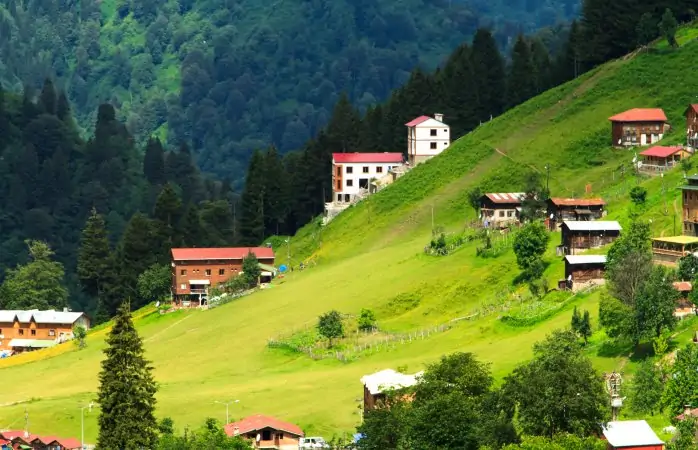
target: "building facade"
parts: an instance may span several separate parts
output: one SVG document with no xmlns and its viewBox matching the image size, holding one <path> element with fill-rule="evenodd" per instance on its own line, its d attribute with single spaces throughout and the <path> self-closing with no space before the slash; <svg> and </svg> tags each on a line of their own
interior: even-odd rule
<svg viewBox="0 0 698 450">
<path fill-rule="evenodd" d="M 561 227 L 561 242 L 562 252 L 566 255 L 574 254 L 579 250 L 584 250 L 592 248 L 597 248 L 611 243 L 617 239 L 620 235 L 622 228 L 617 221 L 564 221 Z"/>
<path fill-rule="evenodd" d="M 677 265 L 679 260 L 688 254 L 698 250 L 698 237 L 692 236 L 673 236 L 669 237 L 652 238 L 652 254 L 654 263 L 673 267 Z"/>
<path fill-rule="evenodd" d="M 299 440 L 304 436 L 303 430 L 296 425 L 284 422 L 272 417 L 259 414 L 247 417 L 239 421 L 227 424 L 224 429 L 228 436 L 241 436 L 249 440 L 255 449 L 299 450 Z"/>
<path fill-rule="evenodd" d="M 612 145 L 616 147 L 630 147 L 651 145 L 662 139 L 669 126 L 667 122 L 667 118 L 663 110 L 658 108 L 635 108 L 616 115 L 609 118 L 612 124 Z"/>
<path fill-rule="evenodd" d="M 605 201 L 600 198 L 576 199 L 578 198 L 558 198 L 554 197 L 547 200 L 547 218 L 551 229 L 555 229 L 560 227 L 563 221 L 585 221 L 601 219 L 605 214 Z"/>
<path fill-rule="evenodd" d="M 0 351 L 11 351 L 16 353 L 49 347 L 73 338 L 73 327 L 82 326 L 87 330 L 90 326 L 90 319 L 82 312 L 57 311 L 49 310 L 43 311 L 35 310 L 1 310 L 0 315 Z"/>
<path fill-rule="evenodd" d="M 638 154 L 641 159 L 638 165 L 639 170 L 645 173 L 652 174 L 659 174 L 668 170 L 680 163 L 681 159 L 688 157 L 690 155 L 684 147 L 680 146 L 654 146 Z"/>
<path fill-rule="evenodd" d="M 481 221 L 486 228 L 504 228 L 512 225 L 518 223 L 521 205 L 526 193 L 486 193 L 481 197 L 479 202 L 480 206 Z"/>
<path fill-rule="evenodd" d="M 684 114 L 686 118 L 686 123 L 687 129 L 686 133 L 687 137 L 687 146 L 693 149 L 698 148 L 698 104 L 691 104 L 687 109 Z"/>
<path fill-rule="evenodd" d="M 606 255 L 567 255 L 565 258 L 565 279 L 569 288 L 576 290 L 585 286 L 591 283 L 599 284 L 604 282 L 606 259 Z"/>
<path fill-rule="evenodd" d="M 332 172 L 333 202 L 349 204 L 368 194 L 372 180 L 382 179 L 387 173 L 403 164 L 403 153 L 385 153 L 332 153 Z"/>
<path fill-rule="evenodd" d="M 226 282 L 233 277 L 241 274 L 243 260 L 250 252 L 256 256 L 262 269 L 262 275 L 270 278 L 275 259 L 273 249 L 265 247 L 240 247 L 238 248 L 175 248 L 171 249 L 172 259 L 172 291 L 174 303 L 179 306 L 194 307 L 206 304 L 209 289 Z"/>
<path fill-rule="evenodd" d="M 450 133 L 450 127 L 444 123 L 442 114 L 435 114 L 434 117 L 424 116 L 420 116 L 405 124 L 408 132 L 407 140 L 408 144 L 408 163 L 413 166 L 425 161 L 439 154 L 449 147 L 451 142 Z"/>
<path fill-rule="evenodd" d="M 686 184 L 681 187 L 682 191 L 682 208 L 683 234 L 689 236 L 698 236 L 698 175 L 694 175 L 686 177 Z"/>
</svg>

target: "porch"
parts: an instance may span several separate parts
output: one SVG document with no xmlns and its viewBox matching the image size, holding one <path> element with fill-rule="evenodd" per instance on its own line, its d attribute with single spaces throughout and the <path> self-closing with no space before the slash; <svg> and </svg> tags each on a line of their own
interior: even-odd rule
<svg viewBox="0 0 698 450">
<path fill-rule="evenodd" d="M 689 253 L 695 252 L 698 248 L 698 237 L 688 236 L 673 236 L 675 237 L 656 238 L 652 239 L 652 247 L 653 263 L 669 266 L 676 266 L 679 259 Z"/>
</svg>

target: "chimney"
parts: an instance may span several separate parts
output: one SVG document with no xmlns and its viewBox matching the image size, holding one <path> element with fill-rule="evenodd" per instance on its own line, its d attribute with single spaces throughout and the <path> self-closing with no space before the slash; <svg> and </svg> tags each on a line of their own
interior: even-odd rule
<svg viewBox="0 0 698 450">
<path fill-rule="evenodd" d="M 443 114 L 439 113 L 435 113 L 434 115 L 434 119 L 438 121 L 443 122 Z"/>
</svg>

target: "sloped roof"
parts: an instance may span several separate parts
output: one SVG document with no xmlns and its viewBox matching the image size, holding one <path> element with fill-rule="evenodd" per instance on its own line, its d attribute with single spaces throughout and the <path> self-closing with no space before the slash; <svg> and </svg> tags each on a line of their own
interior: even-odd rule
<svg viewBox="0 0 698 450">
<path fill-rule="evenodd" d="M 224 428 L 227 435 L 232 436 L 239 434 L 246 434 L 267 428 L 282 431 L 302 437 L 304 434 L 301 428 L 296 425 L 282 421 L 273 417 L 260 414 L 256 414 L 245 418 L 239 421 L 227 424 Z"/>
<path fill-rule="evenodd" d="M 47 310 L 43 311 L 39 310 L 0 310 L 0 323 L 11 323 L 16 319 L 21 323 L 29 323 L 32 319 L 38 324 L 72 324 L 85 315 L 84 313 L 78 312 Z"/>
<path fill-rule="evenodd" d="M 492 201 L 492 202 L 497 203 L 507 204 L 514 203 L 521 203 L 525 196 L 525 193 L 487 193 L 483 195 Z"/>
<path fill-rule="evenodd" d="M 378 394 L 389 389 L 399 389 L 413 386 L 419 382 L 419 379 L 423 372 L 419 372 L 412 375 L 403 374 L 391 369 L 387 369 L 362 377 L 361 381 L 366 387 L 372 395 Z"/>
<path fill-rule="evenodd" d="M 580 264 L 605 264 L 607 260 L 606 255 L 566 255 L 565 258 L 569 264 L 575 265 Z"/>
<path fill-rule="evenodd" d="M 667 118 L 664 112 L 661 108 L 634 108 L 611 117 L 608 120 L 615 122 L 666 122 Z"/>
<path fill-rule="evenodd" d="M 617 221 L 563 221 L 563 225 L 567 227 L 570 231 L 620 231 L 623 229 Z"/>
<path fill-rule="evenodd" d="M 1 437 L 7 440 L 11 440 L 18 437 L 24 437 L 24 431 L 22 430 L 8 430 L 6 431 L 1 431 L 0 433 L 0 437 Z"/>
<path fill-rule="evenodd" d="M 692 290 L 692 283 L 689 281 L 677 281 L 672 283 L 674 288 L 680 292 L 688 292 Z"/>
<path fill-rule="evenodd" d="M 684 111 L 684 115 L 690 110 L 692 110 L 697 113 L 698 113 L 698 104 L 690 104 L 688 108 Z"/>
<path fill-rule="evenodd" d="M 391 153 L 387 152 L 379 153 L 366 153 L 354 152 L 352 153 L 333 153 L 332 156 L 334 163 L 340 164 L 355 163 L 403 163 L 403 153 Z"/>
<path fill-rule="evenodd" d="M 9 341 L 9 347 L 34 348 L 47 348 L 56 345 L 56 342 L 52 340 L 38 339 L 18 339 L 16 338 Z"/>
<path fill-rule="evenodd" d="M 174 261 L 197 260 L 240 260 L 247 256 L 250 252 L 256 255 L 257 258 L 274 258 L 274 253 L 272 248 L 264 247 L 236 247 L 234 248 L 174 248 L 171 250 L 172 256 Z"/>
<path fill-rule="evenodd" d="M 661 445 L 665 444 L 657 436 L 645 420 L 634 420 L 632 421 L 623 421 L 609 422 L 603 429 L 604 436 L 610 445 L 617 448 L 635 446 Z"/>
<path fill-rule="evenodd" d="M 419 125 L 429 120 L 433 120 L 437 122 L 445 125 L 444 122 L 443 122 L 439 120 L 434 117 L 431 117 L 426 115 L 422 115 L 405 124 L 405 126 L 410 127 L 418 126 Z"/>
<path fill-rule="evenodd" d="M 641 156 L 645 156 L 660 157 L 665 158 L 674 154 L 682 150 L 682 146 L 654 146 L 640 153 Z"/>
<path fill-rule="evenodd" d="M 79 449 L 82 447 L 81 443 L 78 439 L 72 438 L 66 438 L 60 439 L 60 438 L 55 440 L 66 450 L 72 450 Z"/>
<path fill-rule="evenodd" d="M 577 199 L 579 198 L 559 198 L 553 197 L 549 199 L 554 205 L 559 206 L 603 206 L 607 203 L 601 198 Z"/>
</svg>

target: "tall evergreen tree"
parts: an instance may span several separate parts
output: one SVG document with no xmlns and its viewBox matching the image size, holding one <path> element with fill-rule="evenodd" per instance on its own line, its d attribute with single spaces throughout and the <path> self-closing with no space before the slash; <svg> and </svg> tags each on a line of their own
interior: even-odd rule
<svg viewBox="0 0 698 450">
<path fill-rule="evenodd" d="M 357 151 L 356 146 L 358 141 L 357 130 L 359 129 L 360 119 L 358 111 L 352 106 L 346 93 L 344 91 L 340 96 L 333 111 L 331 119 L 327 126 L 327 130 L 328 136 L 336 152 L 348 152 Z"/>
<path fill-rule="evenodd" d="M 280 232 L 285 231 L 283 228 L 288 214 L 289 200 L 287 177 L 282 161 L 275 147 L 271 146 L 264 155 L 264 166 L 263 170 L 264 182 L 264 207 L 265 235 L 279 234 Z"/>
<path fill-rule="evenodd" d="M 187 207 L 185 212 L 181 220 L 179 228 L 181 232 L 182 245 L 188 247 L 195 247 L 200 246 L 201 238 L 201 227 L 198 207 L 191 202 Z"/>
<path fill-rule="evenodd" d="M 102 289 L 105 275 L 108 271 L 108 267 L 110 263 L 111 252 L 105 224 L 103 217 L 93 208 L 84 228 L 82 234 L 80 247 L 78 255 L 77 273 L 81 284 L 86 293 L 94 298 L 98 296 Z"/>
<path fill-rule="evenodd" d="M 128 303 L 124 303 L 120 308 L 106 342 L 105 357 L 99 377 L 100 383 L 98 398 L 100 409 L 97 449 L 154 449 L 157 442 L 157 424 L 154 413 L 157 387 L 152 374 L 152 367 L 145 357 L 142 342 L 133 324 Z"/>
<path fill-rule="evenodd" d="M 523 35 L 519 35 L 512 50 L 511 59 L 511 67 L 509 71 L 507 82 L 507 97 L 509 108 L 524 102 L 533 96 L 536 91 L 536 83 L 534 69 L 529 46 Z"/>
<path fill-rule="evenodd" d="M 147 180 L 153 185 L 162 184 L 165 180 L 165 153 L 162 144 L 158 138 L 150 137 L 146 145 L 143 163 L 143 172 Z"/>
<path fill-rule="evenodd" d="M 244 187 L 241 198 L 242 219 L 241 224 L 241 238 L 243 243 L 247 245 L 258 245 L 264 238 L 264 200 L 265 196 L 264 187 L 264 157 L 261 151 L 255 150 L 251 158 Z"/>
<path fill-rule="evenodd" d="M 582 10 L 583 55 L 586 66 L 590 68 L 614 58 L 621 57 L 636 47 L 636 27 L 641 15 L 646 9 L 643 3 L 632 0 L 618 0 L 610 2 L 605 0 L 584 0 Z"/>
<path fill-rule="evenodd" d="M 64 91 L 61 91 L 59 95 L 58 100 L 56 114 L 59 119 L 66 123 L 71 123 L 72 117 L 71 111 L 70 104 L 66 95 Z"/>
<path fill-rule="evenodd" d="M 533 64 L 534 76 L 535 94 L 539 94 L 549 89 L 552 85 L 552 67 L 549 52 L 541 40 L 537 38 L 531 41 L 530 50 L 531 48 L 531 59 Z"/>
<path fill-rule="evenodd" d="M 445 65 L 441 74 L 441 83 L 445 92 L 450 94 L 444 96 L 445 109 L 444 114 L 451 128 L 451 134 L 454 138 L 462 135 L 476 127 L 478 123 L 475 110 L 478 100 L 477 92 L 473 87 L 476 79 L 471 60 L 471 49 L 464 43 L 455 50 Z"/>
<path fill-rule="evenodd" d="M 180 245 L 180 231 L 178 227 L 182 214 L 182 202 L 173 185 L 169 182 L 165 184 L 156 201 L 153 215 L 154 219 L 153 226 L 153 231 L 154 237 L 160 241 L 159 262 L 163 264 L 167 263 L 169 259 L 169 253 L 172 247 Z"/>
<path fill-rule="evenodd" d="M 45 114 L 50 114 L 55 115 L 57 110 L 57 96 L 55 88 L 53 82 L 47 78 L 44 83 L 39 99 L 41 108 Z"/>
<path fill-rule="evenodd" d="M 503 112 L 505 103 L 503 94 L 506 90 L 504 61 L 500 53 L 496 43 L 490 31 L 485 29 L 479 29 L 474 36 L 472 48 L 472 58 L 473 70 L 476 75 L 474 86 L 478 96 L 478 101 L 476 113 L 476 119 L 484 122 Z"/>
<path fill-rule="evenodd" d="M 139 275 L 145 271 L 148 267 L 157 262 L 160 248 L 156 239 L 153 239 L 153 224 L 146 216 L 140 213 L 135 213 L 131 218 L 123 234 L 119 248 L 119 259 L 121 283 L 127 295 L 137 299 L 137 280 Z M 141 307 L 140 303 L 136 303 L 136 307 Z"/>
</svg>

